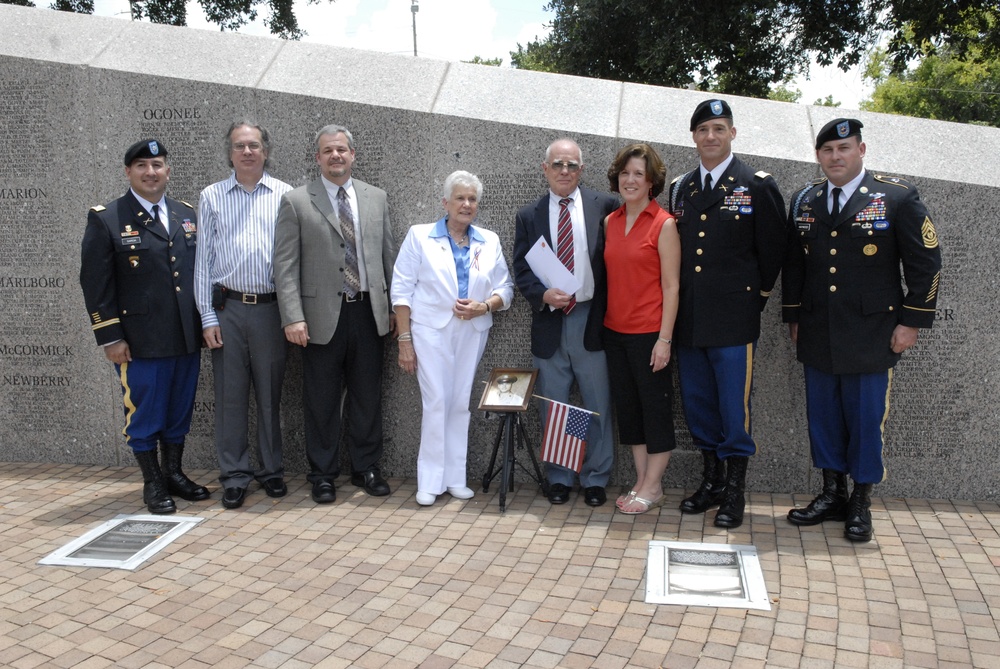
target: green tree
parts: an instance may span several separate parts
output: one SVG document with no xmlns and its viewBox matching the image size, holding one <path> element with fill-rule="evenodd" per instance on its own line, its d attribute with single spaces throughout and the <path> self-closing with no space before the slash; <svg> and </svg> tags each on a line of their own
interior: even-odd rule
<svg viewBox="0 0 1000 669">
<path fill-rule="evenodd" d="M 812 103 L 814 106 L 839 107 L 842 103 L 838 101 L 834 101 L 832 93 L 825 98 L 818 98 Z"/>
<path fill-rule="evenodd" d="M 865 110 L 1000 127 L 1000 57 L 984 58 L 978 48 L 967 49 L 965 58 L 954 57 L 951 47 L 940 47 L 920 58 L 916 66 L 899 74 L 893 73 L 891 58 L 884 49 L 876 50 L 868 61 L 864 76 L 876 84 L 871 98 L 862 102 L 861 107 Z"/>
<path fill-rule="evenodd" d="M 797 103 L 801 98 L 803 94 L 801 90 L 797 89 L 793 90 L 789 89 L 786 84 L 783 84 L 771 89 L 767 97 L 771 100 L 793 103 Z"/>
<path fill-rule="evenodd" d="M 221 30 L 235 31 L 257 19 L 259 10 L 267 11 L 264 22 L 273 35 L 288 39 L 299 39 L 306 34 L 299 26 L 293 10 L 293 0 L 198 0 L 208 20 L 219 25 Z M 131 17 L 135 20 L 147 19 L 151 22 L 180 26 L 186 25 L 186 0 L 130 0 Z M 92 14 L 94 10 L 94 0 L 54 0 L 50 7 L 57 10 L 88 14 Z M 0 0 L 0 4 L 11 4 L 34 7 L 33 0 Z M 307 0 L 311 4 L 317 4 L 322 0 Z"/>
<path fill-rule="evenodd" d="M 775 84 L 787 83 L 794 75 L 807 72 L 812 58 L 821 65 L 835 65 L 846 71 L 859 63 L 882 35 L 888 34 L 894 69 L 905 63 L 909 43 L 904 38 L 908 29 L 918 39 L 966 51 L 976 43 L 962 32 L 979 13 L 997 14 L 997 0 L 780 0 L 744 0 L 721 3 L 693 3 L 676 0 L 551 0 L 546 8 L 555 14 L 548 37 L 520 46 L 511 55 L 514 67 L 677 87 L 686 87 L 767 98 Z M 990 23 L 978 22 L 981 43 L 1000 47 L 1000 38 Z"/>
<path fill-rule="evenodd" d="M 501 66 L 503 61 L 502 58 L 496 57 L 498 58 L 484 59 L 476 54 L 471 60 L 467 61 L 461 61 L 467 63 L 474 64 L 478 64 L 497 67 Z"/>
</svg>

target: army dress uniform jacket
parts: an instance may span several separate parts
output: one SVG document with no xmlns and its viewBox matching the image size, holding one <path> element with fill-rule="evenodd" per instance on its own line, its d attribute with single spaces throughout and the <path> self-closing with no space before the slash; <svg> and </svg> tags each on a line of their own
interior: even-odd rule
<svg viewBox="0 0 1000 669">
<path fill-rule="evenodd" d="M 196 213 L 190 204 L 166 197 L 170 220 L 170 235 L 146 210 L 129 190 L 122 198 L 90 210 L 83 240 L 80 280 L 93 331 L 99 346 L 125 339 L 134 358 L 158 358 L 183 355 L 198 352 L 201 342 L 201 324 L 194 297 L 193 276 L 197 238 L 196 229 Z"/>
<path fill-rule="evenodd" d="M 801 362 L 828 374 L 865 374 L 886 371 L 901 358 L 889 347 L 893 331 L 898 324 L 928 329 L 934 322 L 941 264 L 941 256 L 935 228 L 914 186 L 902 179 L 867 173 L 835 221 L 828 211 L 828 181 L 823 177 L 800 191 L 793 198 L 788 219 L 791 242 L 783 277 L 783 321 L 798 323 L 797 358 Z M 907 290 L 904 297 L 900 273 L 901 262 Z"/>
<path fill-rule="evenodd" d="M 765 172 L 755 172 L 735 157 L 709 193 L 703 192 L 699 168 L 676 179 L 670 185 L 670 209 L 676 219 L 681 243 L 680 299 L 673 339 L 678 345 L 693 347 L 724 347 L 745 345 L 756 340 L 760 332 L 760 314 L 781 270 L 787 241 L 784 201 L 775 180 Z"/>
</svg>

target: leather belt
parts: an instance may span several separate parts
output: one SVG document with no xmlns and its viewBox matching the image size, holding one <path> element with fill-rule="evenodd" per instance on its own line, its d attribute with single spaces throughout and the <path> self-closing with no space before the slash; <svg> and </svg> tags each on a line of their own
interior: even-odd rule
<svg viewBox="0 0 1000 669">
<path fill-rule="evenodd" d="M 277 300 L 277 293 L 258 294 L 244 293 L 231 290 L 226 290 L 226 298 L 240 301 L 244 304 L 253 305 L 270 303 Z"/>
<path fill-rule="evenodd" d="M 343 295 L 345 302 L 351 303 L 356 302 L 360 302 L 370 298 L 369 293 L 367 292 L 358 292 L 354 297 L 350 297 L 346 292 Z"/>
</svg>

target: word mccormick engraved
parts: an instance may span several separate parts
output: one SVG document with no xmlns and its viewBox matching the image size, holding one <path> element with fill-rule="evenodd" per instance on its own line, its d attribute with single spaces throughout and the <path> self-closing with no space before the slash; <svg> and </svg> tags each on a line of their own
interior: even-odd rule
<svg viewBox="0 0 1000 669">
<path fill-rule="evenodd" d="M 22 357 L 25 356 L 47 356 L 72 357 L 73 353 L 70 346 L 61 344 L 14 344 L 0 343 L 0 356 Z"/>
</svg>

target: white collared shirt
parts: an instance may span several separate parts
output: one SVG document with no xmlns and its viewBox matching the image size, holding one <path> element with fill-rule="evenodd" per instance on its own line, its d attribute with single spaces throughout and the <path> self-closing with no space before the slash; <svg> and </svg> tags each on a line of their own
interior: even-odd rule
<svg viewBox="0 0 1000 669">
<path fill-rule="evenodd" d="M 353 219 L 357 249 L 360 290 L 364 292 L 369 291 L 363 251 L 363 243 L 356 191 L 353 185 L 353 180 L 349 178 L 343 187 L 351 207 Z M 337 200 L 338 192 L 342 187 L 330 181 L 321 175 L 321 179 L 328 194 L 333 211 L 336 215 L 339 208 Z"/>
<path fill-rule="evenodd" d="M 161 196 L 159 201 L 155 203 L 149 201 L 142 197 L 130 188 L 133 195 L 152 217 L 152 210 L 153 206 L 158 206 L 159 217 L 159 221 L 164 227 L 168 235 L 170 234 L 169 223 L 169 212 L 166 205 L 165 196 Z"/>
<path fill-rule="evenodd" d="M 574 252 L 574 274 L 581 284 L 581 288 L 575 295 L 577 302 L 584 302 L 592 299 L 594 295 L 594 278 L 590 260 L 587 237 L 587 233 L 580 191 L 578 187 L 568 196 L 572 201 L 568 206 L 573 230 Z M 554 251 L 558 252 L 558 227 L 561 197 L 550 190 L 549 211 L 550 233 Z"/>
<path fill-rule="evenodd" d="M 705 175 L 710 173 L 712 176 L 712 182 L 713 190 L 718 185 L 719 181 L 732 161 L 733 157 L 731 152 L 721 163 L 709 171 L 703 164 L 700 164 L 700 185 L 704 185 L 705 179 Z"/>
<path fill-rule="evenodd" d="M 829 191 L 827 195 L 827 212 L 832 211 L 833 197 L 833 192 L 834 188 L 841 188 L 840 201 L 840 212 L 844 208 L 852 195 L 859 186 L 865 175 L 865 170 L 863 170 L 853 179 L 842 186 L 835 186 L 832 182 L 828 182 L 829 186 Z"/>
</svg>

